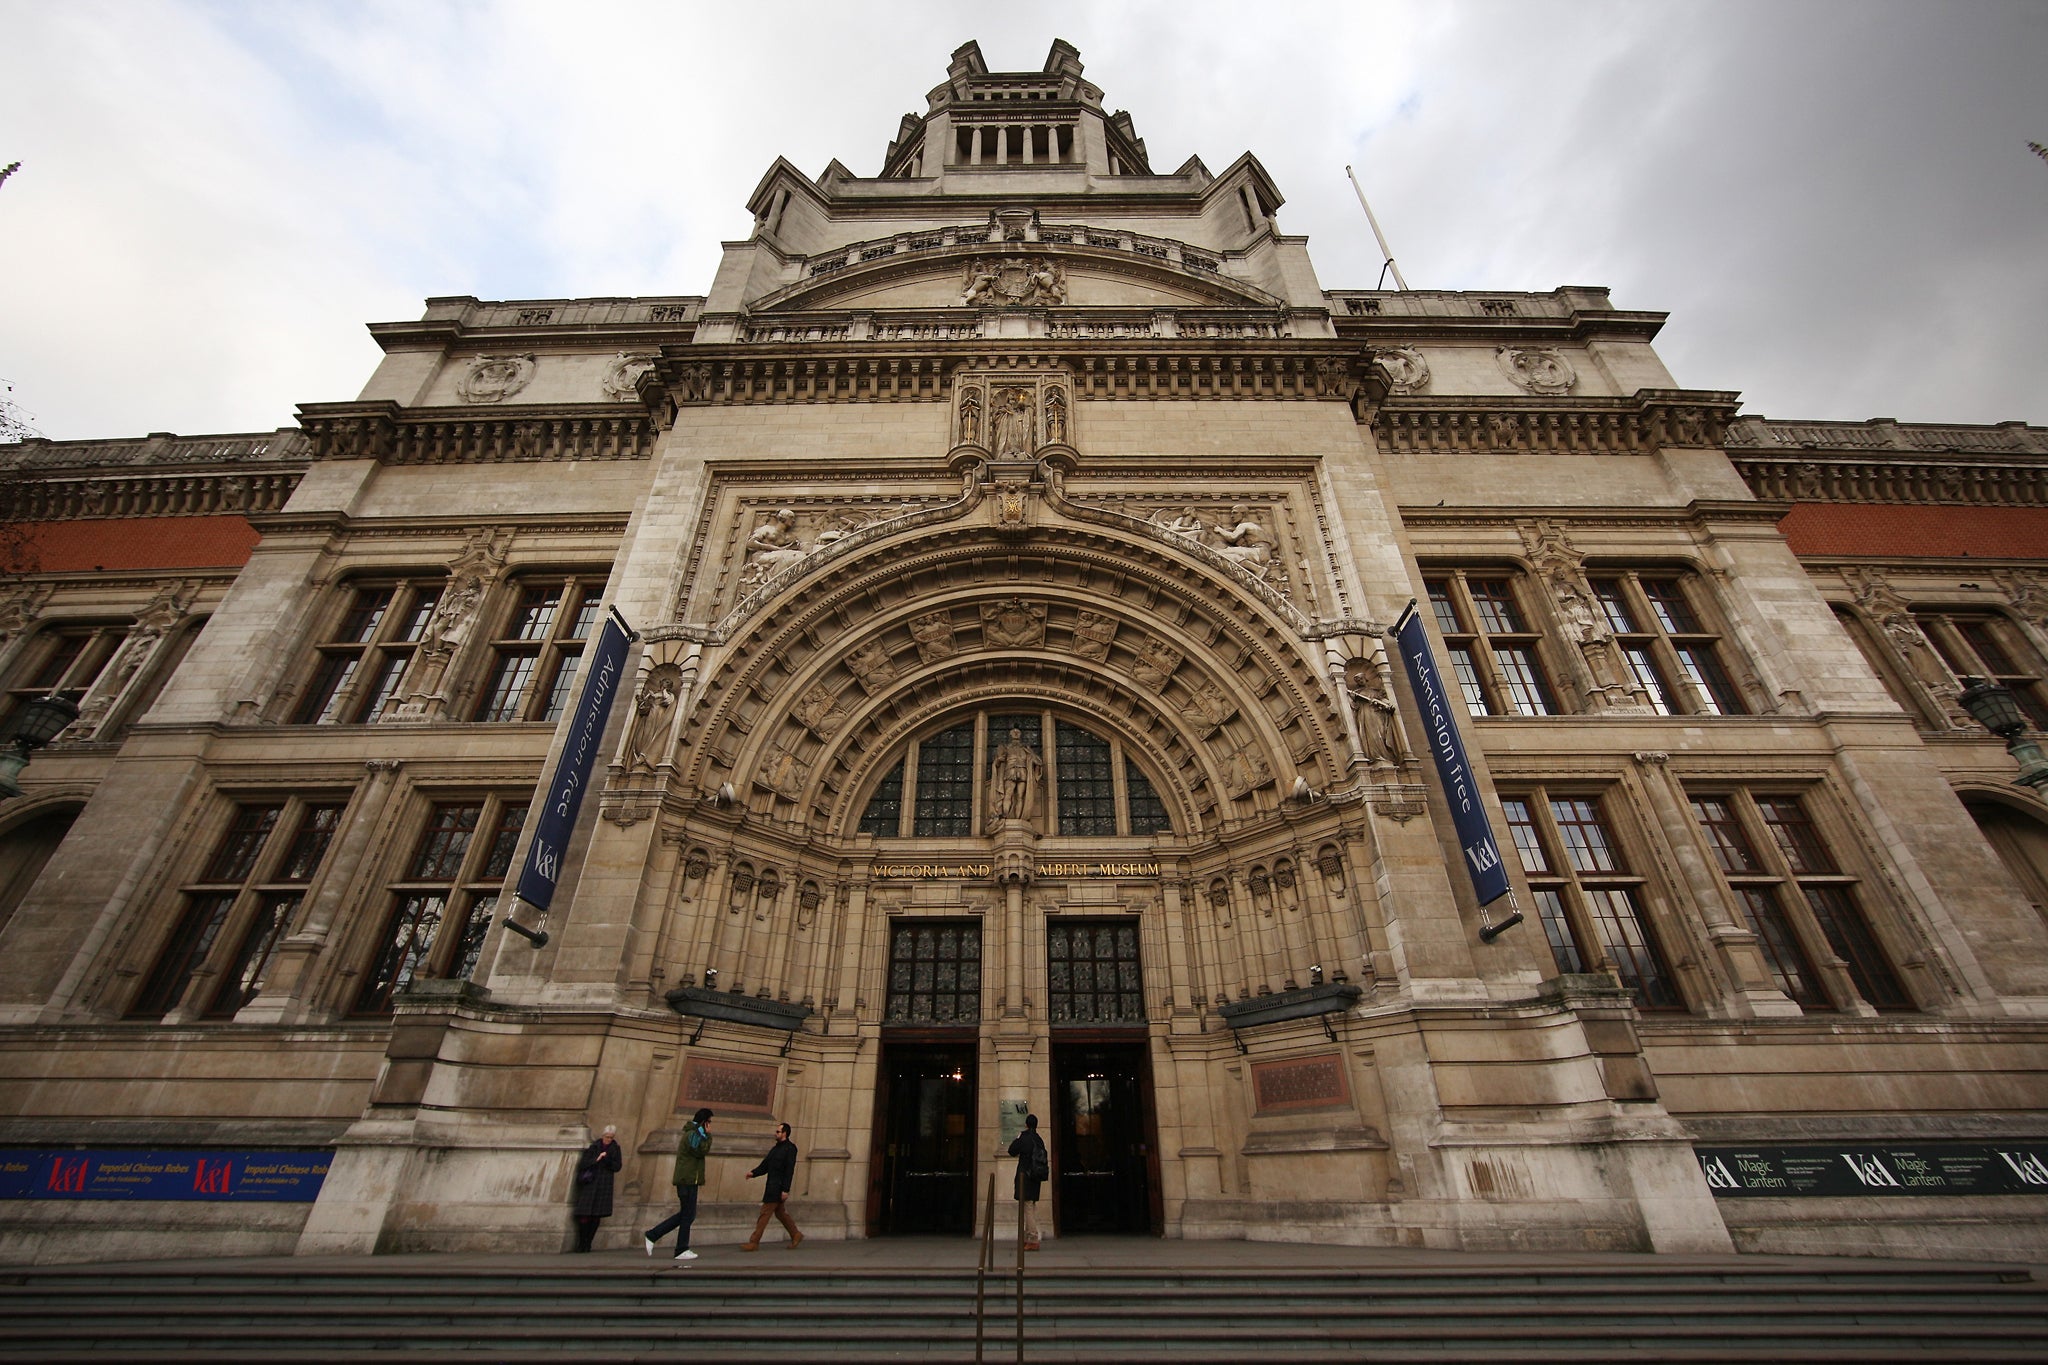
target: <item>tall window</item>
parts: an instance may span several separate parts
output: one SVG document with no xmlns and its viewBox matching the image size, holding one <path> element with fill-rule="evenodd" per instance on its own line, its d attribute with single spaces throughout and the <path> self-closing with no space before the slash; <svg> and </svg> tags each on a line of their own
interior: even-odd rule
<svg viewBox="0 0 2048 1365">
<path fill-rule="evenodd" d="M 29 646 L 30 658 L 8 689 L 9 716 L 29 701 L 56 694 L 78 705 L 127 636 L 127 626 L 112 624 L 81 624 L 52 627 L 39 631 Z"/>
<path fill-rule="evenodd" d="M 1562 973 L 1586 972 L 1600 961 L 1612 966 L 1641 1009 L 1684 1009 L 1654 935 L 1641 910 L 1641 878 L 1630 873 L 1623 852 L 1607 826 L 1597 797 L 1537 791 L 1502 797 L 1502 808 L 1557 968 Z"/>
<path fill-rule="evenodd" d="M 2004 685 L 2013 694 L 2034 730 L 2048 732 L 2048 673 L 2014 623 L 2000 615 L 1955 611 L 1915 611 L 1915 620 L 1957 678 L 1974 677 Z"/>
<path fill-rule="evenodd" d="M 902 761 L 892 764 L 871 792 L 856 829 L 880 837 L 968 837 L 987 828 L 989 769 L 994 755 L 1014 730 L 1041 765 L 1031 816 L 1043 832 L 1072 836 L 1144 835 L 1172 831 L 1171 818 L 1157 790 L 1119 740 L 1104 737 L 1044 711 L 994 710 L 952 723 L 910 744 Z"/>
<path fill-rule="evenodd" d="M 184 889 L 184 911 L 129 1012 L 136 1017 L 159 1017 L 182 1003 L 203 969 L 217 968 L 217 978 L 209 994 L 190 1004 L 212 1017 L 230 1017 L 259 994 L 276 948 L 292 922 L 339 826 L 344 801 L 294 799 L 238 805 L 210 860 Z M 224 955 L 217 951 L 223 942 L 234 946 Z"/>
<path fill-rule="evenodd" d="M 1109 920 L 1070 920 L 1055 918 L 1047 922 L 1049 988 L 1048 995 L 1049 1020 L 1054 1023 L 1141 1024 L 1145 1019 L 1136 921 L 1128 918 Z"/>
<path fill-rule="evenodd" d="M 1591 578 L 1591 585 L 1624 660 L 1658 714 L 1734 715 L 1745 711 L 1741 698 L 1721 661 L 1719 636 L 1706 629 L 1681 577 L 1632 572 Z"/>
<path fill-rule="evenodd" d="M 376 720 L 400 700 L 399 691 L 404 675 L 439 601 L 443 584 L 436 578 L 355 587 L 329 640 L 318 647 L 313 672 L 292 719 L 299 724 L 369 723 Z"/>
<path fill-rule="evenodd" d="M 899 920 L 892 924 L 889 976 L 885 1023 L 938 1025 L 973 1023 L 980 1018 L 981 968 L 979 923 L 971 921 Z"/>
<path fill-rule="evenodd" d="M 435 803 L 401 879 L 391 884 L 392 906 L 355 1005 L 357 1013 L 388 1012 L 392 995 L 418 976 L 467 979 L 476 967 L 528 808 L 524 800 L 485 799 Z"/>
<path fill-rule="evenodd" d="M 1462 696 L 1470 715 L 1554 715 L 1558 709 L 1540 661 L 1537 634 L 1530 630 L 1511 578 L 1458 571 L 1426 580 L 1426 590 Z"/>
<path fill-rule="evenodd" d="M 1773 874 L 1762 859 L 1731 797 L 1694 797 L 1691 807 L 1722 872 L 1728 879 L 1746 926 L 1754 933 L 1779 990 L 1805 1010 L 1824 1010 L 1833 1007 L 1822 990 L 1792 917 L 1788 914 L 1780 887 L 1783 878 Z"/>
<path fill-rule="evenodd" d="M 489 681 L 474 719 L 481 721 L 554 721 L 566 710 L 585 645 L 601 617 L 602 580 L 571 578 L 542 581 L 522 578 L 509 617 L 493 645 L 494 660 Z"/>
</svg>

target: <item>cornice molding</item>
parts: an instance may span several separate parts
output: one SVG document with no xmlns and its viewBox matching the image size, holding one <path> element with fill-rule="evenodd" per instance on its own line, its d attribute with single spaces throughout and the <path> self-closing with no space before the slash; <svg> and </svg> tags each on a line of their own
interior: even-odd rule
<svg viewBox="0 0 2048 1365">
<path fill-rule="evenodd" d="M 392 401 L 300 405 L 299 420 L 311 441 L 314 459 L 373 459 L 388 465 L 412 465 L 648 459 L 659 433 L 647 410 L 635 404 L 454 406 L 443 408 L 406 408 Z"/>
<path fill-rule="evenodd" d="M 1624 455 L 1647 454 L 1666 447 L 1718 447 L 1740 399 L 1733 391 L 1641 390 L 1629 397 L 1445 396 L 1392 396 L 1372 415 L 1372 427 L 1382 449 L 1396 455 L 1550 454 Z"/>
<path fill-rule="evenodd" d="M 302 462 L 289 466 L 222 470 L 74 476 L 59 478 L 25 478 L 15 485 L 8 511 L 9 521 L 34 522 L 144 518 L 177 518 L 233 515 L 252 516 L 282 509 L 300 480 L 306 465 Z"/>
</svg>

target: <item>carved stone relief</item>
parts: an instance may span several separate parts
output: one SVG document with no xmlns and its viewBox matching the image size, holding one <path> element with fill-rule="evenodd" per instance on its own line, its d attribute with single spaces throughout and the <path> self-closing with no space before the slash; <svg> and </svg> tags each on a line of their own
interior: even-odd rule
<svg viewBox="0 0 2048 1365">
<path fill-rule="evenodd" d="M 1951 728 L 1970 730 L 1976 725 L 1957 700 L 1962 690 L 1912 615 L 1909 605 L 1878 569 L 1853 567 L 1843 570 L 1857 604 L 1876 622 L 1910 676 L 1942 710 Z"/>
<path fill-rule="evenodd" d="M 1390 392 L 1396 394 L 1411 394 L 1423 392 L 1430 382 L 1431 374 L 1427 359 L 1420 351 L 1410 347 L 1393 347 L 1374 352 L 1374 359 L 1386 369 L 1390 383 Z"/>
<path fill-rule="evenodd" d="M 1255 745 L 1242 745 L 1233 750 L 1224 763 L 1224 784 L 1227 794 L 1233 798 L 1241 798 L 1272 783 L 1273 775 L 1268 761 Z"/>
<path fill-rule="evenodd" d="M 465 402 L 479 404 L 500 402 L 519 393 L 529 385 L 535 372 L 535 358 L 531 354 L 511 356 L 482 356 L 475 358 L 457 386 L 459 395 Z"/>
<path fill-rule="evenodd" d="M 932 663 L 956 653 L 954 630 L 949 611 L 941 610 L 910 619 L 909 628 L 921 662 Z"/>
<path fill-rule="evenodd" d="M 1074 629 L 1074 653 L 1080 657 L 1097 661 L 1106 661 L 1119 624 L 1113 617 L 1083 609 L 1078 612 Z"/>
<path fill-rule="evenodd" d="M 54 585 L 49 583 L 17 584 L 10 586 L 0 598 L 0 643 L 26 629 L 36 620 L 54 592 Z"/>
<path fill-rule="evenodd" d="M 608 365 L 601 379 L 601 391 L 607 399 L 616 402 L 633 401 L 637 396 L 638 379 L 653 368 L 656 359 L 653 355 L 620 352 Z"/>
<path fill-rule="evenodd" d="M 1026 257 L 1007 257 L 997 261 L 976 261 L 966 268 L 960 302 L 964 306 L 993 307 L 1013 307 L 1063 305 L 1067 300 L 1067 286 L 1063 264 L 1054 260 Z"/>
<path fill-rule="evenodd" d="M 1554 396 L 1569 393 L 1576 385 L 1576 372 L 1567 358 L 1554 348 L 1530 348 L 1502 346 L 1496 348 L 1496 359 L 1503 372 L 1519 387 L 1532 394 Z"/>
<path fill-rule="evenodd" d="M 798 800 L 810 775 L 810 768 L 786 749 L 776 748 L 766 754 L 754 777 L 755 785 L 768 789 L 789 800 Z"/>
<path fill-rule="evenodd" d="M 818 684 L 803 695 L 792 708 L 792 715 L 821 739 L 829 739 L 837 730 L 846 715 L 837 705 L 837 696 L 826 684 Z"/>
<path fill-rule="evenodd" d="M 627 745 L 628 770 L 652 772 L 669 758 L 673 716 L 682 686 L 682 668 L 674 663 L 663 663 L 651 669 L 642 680 L 634 701 L 634 718 Z"/>
<path fill-rule="evenodd" d="M 980 607 L 984 643 L 991 648 L 1010 649 L 1035 647 L 1043 643 L 1047 609 L 1041 604 L 1027 602 L 1021 598 L 1011 598 L 998 602 L 983 603 Z"/>
<path fill-rule="evenodd" d="M 871 642 L 848 654 L 845 660 L 846 667 L 864 691 L 871 695 L 895 679 L 897 672 L 894 665 L 879 643 Z"/>
<path fill-rule="evenodd" d="M 1184 713 L 1197 724 L 1199 734 L 1205 738 L 1215 733 L 1236 713 L 1237 707 L 1228 695 L 1214 683 L 1204 680 L 1191 687 Z"/>
<path fill-rule="evenodd" d="M 1162 691 L 1183 659 L 1181 652 L 1160 641 L 1139 637 L 1132 644 L 1134 656 L 1129 672 L 1133 680 L 1143 687 L 1155 693 Z"/>
</svg>

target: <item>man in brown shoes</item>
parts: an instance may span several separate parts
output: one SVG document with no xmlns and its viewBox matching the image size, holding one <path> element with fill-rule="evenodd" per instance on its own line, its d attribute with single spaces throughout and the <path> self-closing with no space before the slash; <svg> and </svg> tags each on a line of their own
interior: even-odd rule
<svg viewBox="0 0 2048 1365">
<path fill-rule="evenodd" d="M 751 1236 L 739 1249 L 746 1252 L 758 1251 L 760 1239 L 771 1217 L 778 1219 L 790 1236 L 789 1249 L 795 1250 L 805 1238 L 788 1213 L 787 1206 L 798 1150 L 791 1140 L 791 1128 L 786 1123 L 776 1126 L 775 1143 L 759 1165 L 749 1173 L 748 1179 L 766 1176 L 761 1210 Z"/>
</svg>

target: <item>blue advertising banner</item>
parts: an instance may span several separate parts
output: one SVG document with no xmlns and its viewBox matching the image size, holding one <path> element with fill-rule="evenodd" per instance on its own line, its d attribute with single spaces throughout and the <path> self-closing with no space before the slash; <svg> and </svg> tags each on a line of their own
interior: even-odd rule
<svg viewBox="0 0 2048 1365">
<path fill-rule="evenodd" d="M 562 868 L 564 855 L 593 769 L 612 704 L 618 692 L 631 633 L 615 613 L 606 619 L 598 641 L 587 657 L 583 680 L 567 741 L 544 791 L 532 840 L 516 889 L 517 898 L 542 910 L 548 909 Z"/>
<path fill-rule="evenodd" d="M 333 1157 L 332 1150 L 220 1150 L 0 1149 L 0 1199 L 125 1200 L 175 1200 L 311 1202 L 317 1198 Z"/>
<path fill-rule="evenodd" d="M 1430 749 L 1447 798 L 1478 901 L 1483 906 L 1509 893 L 1510 887 L 1451 708 L 1422 622 L 1412 600 L 1393 630 L 1413 689 L 1421 706 Z"/>
</svg>

